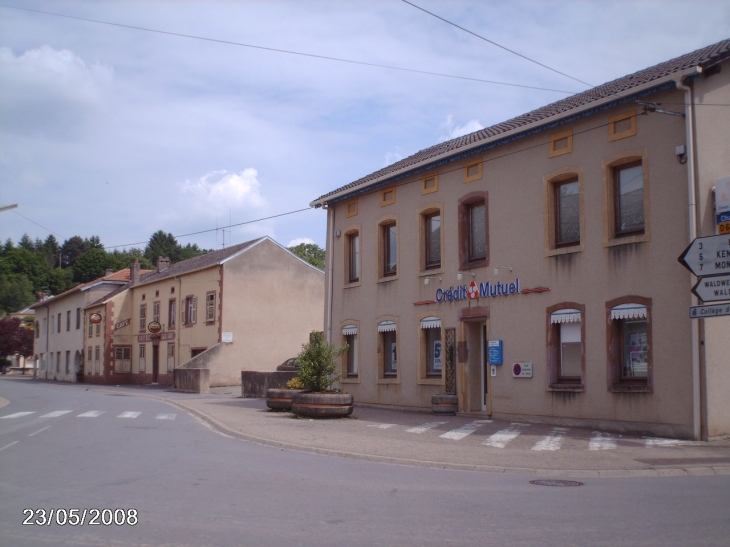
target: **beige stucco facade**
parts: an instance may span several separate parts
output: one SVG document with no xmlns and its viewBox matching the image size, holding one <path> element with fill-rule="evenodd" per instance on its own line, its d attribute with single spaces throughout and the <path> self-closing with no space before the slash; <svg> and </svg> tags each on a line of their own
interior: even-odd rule
<svg viewBox="0 0 730 547">
<path fill-rule="evenodd" d="M 358 402 L 429 409 L 432 395 L 446 391 L 446 357 L 438 374 L 427 374 L 425 330 L 438 322 L 444 353 L 450 328 L 454 334 L 453 355 L 459 411 L 517 420 L 536 421 L 691 438 L 712 438 L 730 434 L 729 318 L 690 319 L 691 287 L 697 280 L 677 260 L 693 237 L 715 235 L 712 188 L 717 178 L 730 176 L 730 157 L 727 153 L 730 116 L 726 107 L 696 106 L 685 117 L 644 110 L 634 99 L 661 103 L 666 110 L 684 113 L 687 93 L 668 80 L 638 97 L 610 98 L 590 111 L 568 112 L 511 138 L 441 156 L 352 187 L 346 187 L 314 203 L 328 208 L 326 332 L 334 344 L 355 343 L 356 373 L 345 356 L 341 384 Z M 625 166 L 638 166 L 641 178 L 642 229 L 627 235 L 618 233 L 614 176 Z M 570 245 L 556 245 L 556 188 L 565 181 L 577 183 L 580 236 Z M 579 345 L 576 372 L 564 380 L 557 371 L 555 342 L 561 309 L 578 317 L 574 333 Z M 723 70 L 685 80 L 695 104 L 730 104 L 730 65 Z M 468 204 L 481 202 L 486 208 L 486 258 L 465 262 Z M 638 372 L 622 372 L 619 340 L 625 326 L 631 306 L 639 310 L 643 330 L 629 359 Z M 440 264 L 428 270 L 424 225 L 431 213 L 440 220 Z M 397 273 L 385 276 L 383 248 L 393 246 L 383 229 L 396 225 Z M 488 340 L 502 341 L 503 365 L 488 365 Z M 359 277 L 352 281 L 352 236 L 358 236 Z M 397 348 L 397 372 L 384 370 L 384 354 Z M 532 377 L 514 376 L 513 364 L 532 366 Z M 680 144 L 690 151 L 690 162 L 676 153 Z M 697 203 L 698 223 L 693 231 L 692 201 Z M 475 299 L 468 294 L 472 280 L 480 293 Z"/>
<path fill-rule="evenodd" d="M 86 308 L 86 322 L 95 313 L 101 315 L 106 332 L 102 354 L 105 360 L 96 368 L 87 368 L 85 381 L 93 383 L 130 383 L 172 385 L 175 367 L 209 368 L 211 387 L 241 384 L 241 370 L 273 370 L 286 359 L 297 355 L 311 331 L 323 329 L 324 274 L 266 236 L 230 253 L 217 251 L 197 261 L 185 261 L 160 270 L 115 294 Z M 151 332 L 150 323 L 159 323 L 159 332 Z M 95 354 L 90 340 L 86 351 Z"/>
</svg>

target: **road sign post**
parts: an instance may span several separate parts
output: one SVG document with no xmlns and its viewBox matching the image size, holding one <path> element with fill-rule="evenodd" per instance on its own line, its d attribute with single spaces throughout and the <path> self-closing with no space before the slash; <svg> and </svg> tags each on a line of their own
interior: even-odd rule
<svg viewBox="0 0 730 547">
<path fill-rule="evenodd" d="M 721 276 L 704 277 L 699 279 L 698 283 L 693 287 L 692 292 L 701 300 L 705 302 L 712 302 L 730 300 L 730 275 L 719 275 Z"/>
<path fill-rule="evenodd" d="M 678 260 L 683 265 L 695 275 L 699 277 L 720 275 L 725 274 L 730 274 L 730 235 L 720 235 L 697 238 L 687 247 Z"/>
</svg>

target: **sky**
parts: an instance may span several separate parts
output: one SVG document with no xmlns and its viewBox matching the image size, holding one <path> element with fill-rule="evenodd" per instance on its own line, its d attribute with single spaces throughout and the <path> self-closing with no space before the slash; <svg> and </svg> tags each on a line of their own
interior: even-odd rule
<svg viewBox="0 0 730 547">
<path fill-rule="evenodd" d="M 432 145 L 486 127 L 589 88 L 576 80 L 598 85 L 730 37 L 730 0 L 668 1 L 412 0 L 413 4 L 534 61 L 530 61 L 461 30 L 401 0 L 281 1 L 128 1 L 0 0 L 0 205 L 19 204 L 16 209 L 0 212 L 0 239 L 18 241 L 26 232 L 33 240 L 53 234 L 60 243 L 74 236 L 98 236 L 108 250 L 143 247 L 157 229 L 175 235 L 179 242 L 213 250 L 266 235 L 287 246 L 307 241 L 325 247 L 326 212 L 308 207 L 318 197 Z M 458 78 L 371 66 L 359 62 L 448 75 Z"/>
</svg>

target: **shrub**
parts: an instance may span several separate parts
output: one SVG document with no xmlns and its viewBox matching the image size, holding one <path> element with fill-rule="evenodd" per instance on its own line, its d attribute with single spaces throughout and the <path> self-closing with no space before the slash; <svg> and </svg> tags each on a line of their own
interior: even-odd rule
<svg viewBox="0 0 730 547">
<path fill-rule="evenodd" d="M 301 379 L 298 376 L 291 379 L 287 382 L 287 388 L 292 389 L 302 389 L 304 388 L 304 384 Z"/>
<path fill-rule="evenodd" d="M 315 392 L 325 391 L 341 377 L 336 373 L 338 366 L 336 360 L 344 354 L 348 348 L 347 344 L 338 349 L 324 341 L 324 332 L 313 332 L 310 336 L 310 343 L 302 345 L 302 349 L 297 359 L 300 365 L 298 376 L 305 388 Z"/>
</svg>

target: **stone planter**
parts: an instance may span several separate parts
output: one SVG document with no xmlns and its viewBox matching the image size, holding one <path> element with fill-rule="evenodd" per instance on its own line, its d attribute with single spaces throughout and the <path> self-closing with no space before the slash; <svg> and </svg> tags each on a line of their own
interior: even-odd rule
<svg viewBox="0 0 730 547">
<path fill-rule="evenodd" d="M 443 393 L 432 395 L 432 411 L 434 414 L 447 415 L 454 415 L 458 410 L 458 398 L 457 394 Z"/>
<path fill-rule="evenodd" d="M 298 416 L 313 418 L 340 418 L 349 416 L 353 411 L 353 406 L 354 400 L 351 394 L 335 392 L 300 392 L 293 395 L 292 412 Z"/>
<path fill-rule="evenodd" d="M 294 394 L 303 392 L 306 390 L 299 389 L 277 388 L 271 388 L 267 390 L 266 399 L 267 407 L 274 411 L 292 411 L 292 403 Z"/>
</svg>

